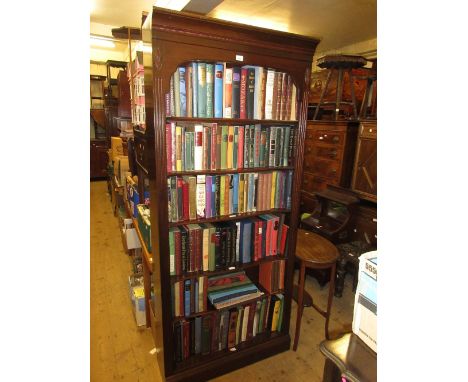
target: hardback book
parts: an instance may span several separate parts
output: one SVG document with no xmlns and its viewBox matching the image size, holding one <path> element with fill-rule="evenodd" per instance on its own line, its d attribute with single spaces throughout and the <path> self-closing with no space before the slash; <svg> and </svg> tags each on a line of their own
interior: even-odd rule
<svg viewBox="0 0 468 382">
<path fill-rule="evenodd" d="M 236 326 L 236 330 L 235 345 L 238 345 L 241 341 L 242 328 L 243 316 L 244 308 L 245 307 L 241 306 L 237 308 L 238 312 Z"/>
<path fill-rule="evenodd" d="M 244 167 L 244 160 L 243 156 L 244 152 L 244 126 L 238 126 L 238 142 L 237 161 L 237 168 L 240 169 Z"/>
<path fill-rule="evenodd" d="M 186 317 L 190 315 L 191 313 L 190 307 L 191 299 L 191 281 L 190 279 L 184 281 L 184 314 Z"/>
<path fill-rule="evenodd" d="M 231 169 L 233 168 L 233 159 L 234 139 L 234 126 L 230 125 L 229 127 L 228 125 L 228 136 L 227 145 L 226 164 L 226 168 Z"/>
<path fill-rule="evenodd" d="M 236 332 L 237 324 L 238 312 L 236 308 L 230 310 L 229 315 L 229 319 L 228 340 L 228 348 L 232 348 L 235 347 L 236 343 Z"/>
<path fill-rule="evenodd" d="M 170 108 L 169 112 L 170 116 L 175 116 L 175 94 L 174 79 L 174 75 L 172 75 L 170 81 Z"/>
<path fill-rule="evenodd" d="M 229 126 L 225 125 L 221 127 L 221 135 L 220 160 L 220 169 L 227 169 L 227 153 L 228 149 L 229 131 Z"/>
<path fill-rule="evenodd" d="M 245 125 L 244 132 L 244 156 L 243 154 L 244 163 L 243 167 L 245 168 L 249 168 L 249 157 L 250 137 L 250 125 Z"/>
<path fill-rule="evenodd" d="M 172 152 L 172 135 L 171 123 L 166 123 L 165 130 L 166 136 L 165 134 L 166 140 L 166 148 L 167 146 L 166 155 L 166 159 L 167 163 L 166 164 L 167 171 L 169 174 L 172 170 L 173 172 Z"/>
<path fill-rule="evenodd" d="M 215 66 L 214 90 L 214 118 L 223 118 L 223 78 L 224 68 L 223 64 L 217 63 Z"/>
<path fill-rule="evenodd" d="M 274 69 L 269 69 L 268 68 L 266 77 L 265 96 L 265 119 L 273 119 L 272 110 L 273 112 L 273 93 L 274 85 L 275 73 Z"/>
<path fill-rule="evenodd" d="M 232 68 L 232 118 L 240 118 L 240 94 L 241 72 L 241 68 L 236 66 Z"/>
<path fill-rule="evenodd" d="M 196 186 L 196 198 L 197 218 L 206 218 L 205 211 L 206 200 L 205 195 L 206 197 L 205 190 L 205 175 L 197 175 L 196 178 L 197 185 Z"/>
<path fill-rule="evenodd" d="M 203 125 L 197 123 L 194 127 L 195 138 L 194 151 L 194 170 L 202 170 L 203 168 Z"/>
<path fill-rule="evenodd" d="M 259 167 L 260 150 L 261 134 L 261 126 L 260 124 L 256 124 L 254 128 L 254 167 Z"/>
<path fill-rule="evenodd" d="M 188 176 L 189 194 L 189 219 L 191 220 L 195 220 L 196 218 L 196 212 L 197 212 L 196 208 L 197 204 L 196 199 L 197 201 L 196 191 L 197 187 L 196 186 L 196 181 L 197 181 L 195 176 L 190 176 L 189 178 Z"/>
<path fill-rule="evenodd" d="M 296 91 L 296 87 L 293 83 L 292 85 L 291 100 L 291 105 L 290 120 L 297 120 L 297 116 L 296 112 L 297 104 Z"/>
<path fill-rule="evenodd" d="M 208 175 L 207 175 L 205 179 L 205 218 L 209 218 L 213 217 L 212 202 L 212 176 Z"/>
<path fill-rule="evenodd" d="M 226 118 L 232 118 L 232 85 L 233 73 L 232 68 L 226 68 L 225 70 L 224 85 L 224 112 L 223 117 Z"/>
<path fill-rule="evenodd" d="M 180 74 L 179 70 L 176 70 L 173 75 L 174 79 L 174 98 L 175 114 L 176 118 L 181 116 L 180 91 L 180 77 L 179 79 Z"/>
<path fill-rule="evenodd" d="M 206 63 L 199 62 L 197 66 L 198 68 L 198 84 L 197 97 L 198 97 L 197 101 L 198 113 L 197 113 L 199 118 L 207 118 L 207 105 L 206 98 L 207 100 L 206 77 Z"/>
<path fill-rule="evenodd" d="M 192 113 L 194 118 L 198 117 L 198 63 L 196 62 L 192 62 L 191 64 L 192 68 L 191 75 L 191 88 L 193 93 L 192 96 Z"/>
<path fill-rule="evenodd" d="M 210 136 L 211 141 L 210 146 L 210 169 L 213 170 L 217 169 L 217 125 L 218 124 L 214 123 L 210 125 L 210 131 L 211 129 Z"/>
<path fill-rule="evenodd" d="M 253 118 L 256 119 L 261 119 L 262 113 L 261 114 L 262 98 L 262 85 L 261 83 L 264 69 L 261 67 L 256 66 L 254 69 L 255 73 L 254 86 L 254 93 Z"/>
<path fill-rule="evenodd" d="M 256 309 L 256 302 L 252 302 L 250 305 L 248 322 L 247 331 L 247 340 L 249 340 L 253 338 L 253 330 L 254 320 Z"/>
<path fill-rule="evenodd" d="M 227 341 L 229 325 L 229 312 L 230 311 L 226 310 L 222 312 L 221 311 L 220 315 L 219 338 L 219 345 L 218 350 L 222 350 L 226 349 L 227 345 Z"/>
<path fill-rule="evenodd" d="M 183 128 L 180 126 L 176 126 L 176 132 L 175 130 L 176 136 L 175 134 L 176 143 L 175 147 L 176 155 L 175 160 L 176 158 L 176 171 L 182 171 L 182 136 Z"/>
<path fill-rule="evenodd" d="M 256 302 L 256 306 L 254 318 L 253 323 L 253 337 L 257 336 L 259 318 L 260 314 L 261 305 L 261 301 L 259 300 L 257 301 Z"/>
<path fill-rule="evenodd" d="M 247 81 L 246 100 L 246 104 L 247 118 L 252 119 L 254 118 L 254 105 L 255 93 L 255 68 L 253 67 L 248 67 Z"/>
<path fill-rule="evenodd" d="M 282 78 L 281 82 L 282 84 L 281 97 L 280 110 L 279 119 L 284 120 L 286 119 L 287 96 L 288 90 L 287 91 L 288 81 L 288 76 L 287 74 L 283 72 L 282 74 Z"/>
<path fill-rule="evenodd" d="M 209 126 L 203 126 L 203 154 L 202 169 L 209 169 L 210 167 L 210 163 L 211 159 L 210 157 L 211 151 L 211 127 Z"/>
<path fill-rule="evenodd" d="M 286 108 L 284 120 L 291 120 L 291 106 L 292 98 L 291 100 L 293 84 L 292 78 L 288 73 L 287 78 L 287 87 L 286 104 Z"/>
<path fill-rule="evenodd" d="M 259 114 L 259 118 L 261 119 L 265 119 L 265 104 L 266 90 L 267 70 L 263 67 L 261 72 L 260 89 L 260 99 Z"/>
<path fill-rule="evenodd" d="M 243 315 L 242 327 L 241 338 L 241 342 L 243 342 L 247 340 L 247 335 L 249 318 L 250 310 L 250 305 L 246 305 L 244 308 Z"/>
<path fill-rule="evenodd" d="M 284 166 L 288 166 L 288 160 L 289 148 L 290 136 L 291 126 L 285 126 L 284 129 L 284 136 L 283 140 L 284 140 L 282 157 L 282 161 L 281 165 Z"/>
<path fill-rule="evenodd" d="M 193 117 L 193 103 L 192 96 L 193 98 L 192 81 L 192 68 L 191 64 L 190 64 L 186 66 L 185 71 L 186 101 L 186 108 L 187 112 L 186 113 L 187 117 Z"/>
<path fill-rule="evenodd" d="M 187 117 L 186 96 L 185 73 L 185 67 L 180 67 L 178 68 L 179 74 L 179 84 L 180 88 L 179 92 L 180 100 L 180 116 L 183 117 Z"/>
<path fill-rule="evenodd" d="M 201 349 L 201 353 L 205 355 L 210 353 L 211 349 L 211 344 L 212 322 L 212 316 L 208 315 L 202 317 L 202 334 Z"/>
<path fill-rule="evenodd" d="M 280 119 L 281 111 L 282 90 L 283 73 L 281 72 L 277 72 L 278 76 L 276 78 L 277 82 L 276 93 L 276 106 L 274 119 L 278 120 Z"/>
<path fill-rule="evenodd" d="M 212 118 L 214 114 L 214 109 L 213 111 L 214 105 L 214 65 L 210 63 L 206 63 L 206 117 L 208 118 Z"/>
<path fill-rule="evenodd" d="M 242 67 L 241 70 L 240 92 L 240 118 L 245 119 L 247 118 L 246 100 L 247 88 L 247 79 L 248 71 L 247 67 Z"/>
</svg>

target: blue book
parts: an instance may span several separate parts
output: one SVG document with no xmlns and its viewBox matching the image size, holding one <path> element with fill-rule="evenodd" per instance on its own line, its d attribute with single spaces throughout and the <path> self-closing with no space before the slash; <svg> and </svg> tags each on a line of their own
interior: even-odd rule
<svg viewBox="0 0 468 382">
<path fill-rule="evenodd" d="M 223 118 L 223 85 L 224 65 L 219 63 L 218 62 L 215 66 L 214 90 L 214 118 Z"/>
<path fill-rule="evenodd" d="M 197 279 L 194 280 L 195 285 L 194 298 L 194 303 L 195 313 L 198 313 L 199 301 L 199 284 Z"/>
<path fill-rule="evenodd" d="M 207 95 L 206 90 L 206 63 L 198 62 L 198 89 L 197 100 L 198 118 L 206 118 L 206 105 L 207 107 L 206 99 Z"/>
<path fill-rule="evenodd" d="M 240 247 L 241 251 L 241 255 L 240 256 L 242 263 L 247 263 L 251 262 L 251 241 L 252 221 L 250 220 L 245 220 L 241 222 L 241 242 L 242 246 Z"/>
<path fill-rule="evenodd" d="M 186 94 L 185 73 L 185 67 L 180 67 L 178 68 L 179 72 L 179 84 L 180 104 L 180 116 L 185 117 L 187 116 L 186 98 Z"/>
<path fill-rule="evenodd" d="M 191 77 L 192 85 L 192 113 L 194 118 L 198 117 L 198 98 L 197 100 L 198 94 L 198 63 L 196 62 L 192 62 L 192 79 Z"/>
<path fill-rule="evenodd" d="M 222 291 L 209 293 L 208 296 L 209 299 L 212 304 L 228 300 L 237 297 L 257 292 L 258 288 L 252 283 L 242 286 L 238 286 Z"/>
<path fill-rule="evenodd" d="M 247 208 L 250 213 L 253 209 L 254 188 L 254 175 L 253 173 L 249 173 L 248 176 L 248 204 Z"/>
<path fill-rule="evenodd" d="M 216 187 L 215 176 L 212 177 L 211 190 L 211 215 L 212 217 L 217 216 L 216 205 Z"/>
<path fill-rule="evenodd" d="M 191 280 L 189 279 L 190 280 L 185 280 L 184 286 L 184 312 L 185 316 L 189 316 L 191 314 L 190 309 L 190 304 L 191 298 L 190 294 L 191 284 Z"/>
<path fill-rule="evenodd" d="M 212 177 L 210 176 L 206 176 L 205 187 L 205 196 L 206 200 L 205 209 L 205 217 L 208 218 L 212 217 L 212 200 L 211 202 L 212 194 Z"/>
<path fill-rule="evenodd" d="M 239 179 L 239 174 L 234 174 L 233 177 L 233 193 L 232 191 L 233 196 L 232 209 L 232 213 L 238 213 L 238 199 Z"/>
</svg>

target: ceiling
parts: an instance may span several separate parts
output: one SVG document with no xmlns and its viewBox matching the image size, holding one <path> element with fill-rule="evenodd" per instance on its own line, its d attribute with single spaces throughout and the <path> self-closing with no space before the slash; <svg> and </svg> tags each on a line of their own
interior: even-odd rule
<svg viewBox="0 0 468 382">
<path fill-rule="evenodd" d="M 377 0 L 216 0 L 191 0 L 186 8 L 201 8 L 203 2 L 205 11 L 211 9 L 206 16 L 290 32 L 318 38 L 322 41 L 317 48 L 318 53 L 327 51 L 368 40 L 377 38 Z M 91 0 L 91 33 L 110 36 L 112 27 L 128 26 L 133 27 L 139 27 L 141 23 L 141 17 L 142 11 L 150 11 L 152 6 L 155 1 L 162 5 L 183 0 Z M 124 45 L 117 45 L 118 50 Z"/>
</svg>

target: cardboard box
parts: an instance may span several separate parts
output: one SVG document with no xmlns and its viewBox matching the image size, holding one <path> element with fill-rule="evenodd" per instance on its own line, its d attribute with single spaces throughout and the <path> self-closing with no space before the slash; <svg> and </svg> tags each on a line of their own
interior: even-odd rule
<svg viewBox="0 0 468 382">
<path fill-rule="evenodd" d="M 129 278 L 129 292 L 132 303 L 134 315 L 136 320 L 137 326 L 146 326 L 145 298 L 144 293 L 144 287 L 135 282 L 135 276 L 131 275 Z"/>
<path fill-rule="evenodd" d="M 152 251 L 151 234 L 151 225 L 149 217 L 149 209 L 146 205 L 138 204 L 137 206 L 138 214 L 137 218 L 139 229 L 145 243 L 147 249 L 150 253 Z"/>
<path fill-rule="evenodd" d="M 362 254 L 359 258 L 359 268 L 358 285 L 356 290 L 353 321 L 352 329 L 354 333 L 360 337 L 362 341 L 366 343 L 373 351 L 377 352 L 377 251 L 373 251 Z"/>
<path fill-rule="evenodd" d="M 122 156 L 124 155 L 123 144 L 122 139 L 119 137 L 111 137 L 111 144 L 112 160 L 114 160 L 115 161 L 118 156 Z"/>
</svg>

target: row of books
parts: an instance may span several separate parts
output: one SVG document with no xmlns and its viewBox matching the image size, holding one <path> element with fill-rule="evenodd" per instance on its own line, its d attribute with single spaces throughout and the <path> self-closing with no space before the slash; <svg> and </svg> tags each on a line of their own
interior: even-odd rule
<svg viewBox="0 0 468 382">
<path fill-rule="evenodd" d="M 296 120 L 297 103 L 296 88 L 289 74 L 272 69 L 255 66 L 232 66 L 221 63 L 192 62 L 178 68 L 171 77 L 170 84 L 170 91 L 166 96 L 166 116 L 205 118 L 231 118 L 254 119 Z"/>
<path fill-rule="evenodd" d="M 245 168 L 291 166 L 294 155 L 294 144 L 296 128 L 289 126 L 268 126 L 259 124 L 242 126 L 220 125 L 215 123 L 205 124 L 183 124 L 172 122 L 166 124 L 167 168 L 168 172 L 180 171 L 238 169 Z"/>
<path fill-rule="evenodd" d="M 170 222 L 174 222 L 204 218 L 209 218 L 234 214 L 261 211 L 266 211 L 272 209 L 291 209 L 292 170 L 287 171 L 270 171 L 258 173 L 248 173 L 216 175 L 178 176 L 167 177 L 168 195 L 168 217 Z"/>
<path fill-rule="evenodd" d="M 192 356 L 201 354 L 205 355 L 228 349 L 234 348 L 240 344 L 253 339 L 258 335 L 268 331 L 272 332 L 281 331 L 283 319 L 284 298 L 282 294 L 265 296 L 254 302 L 227 310 L 217 311 L 205 316 L 179 320 L 174 323 L 174 339 L 175 349 L 174 356 L 176 362 L 184 361 Z"/>
<path fill-rule="evenodd" d="M 175 282 L 172 289 L 172 313 L 173 317 L 187 316 L 198 313 L 203 312 L 207 310 L 207 299 L 208 283 L 206 275 L 199 277 Z"/>
<path fill-rule="evenodd" d="M 251 262 L 274 256 L 286 256 L 287 244 L 287 236 L 289 228 L 284 222 L 285 214 L 276 215 L 267 214 L 234 222 L 191 224 L 169 228 L 170 275 L 182 275 L 189 272 L 204 271 L 213 271 Z"/>
<path fill-rule="evenodd" d="M 286 263 L 284 259 L 283 259 L 261 263 L 259 267 L 259 283 L 264 289 L 270 293 L 275 293 L 281 290 L 284 290 L 284 281 L 285 267 Z"/>
</svg>

